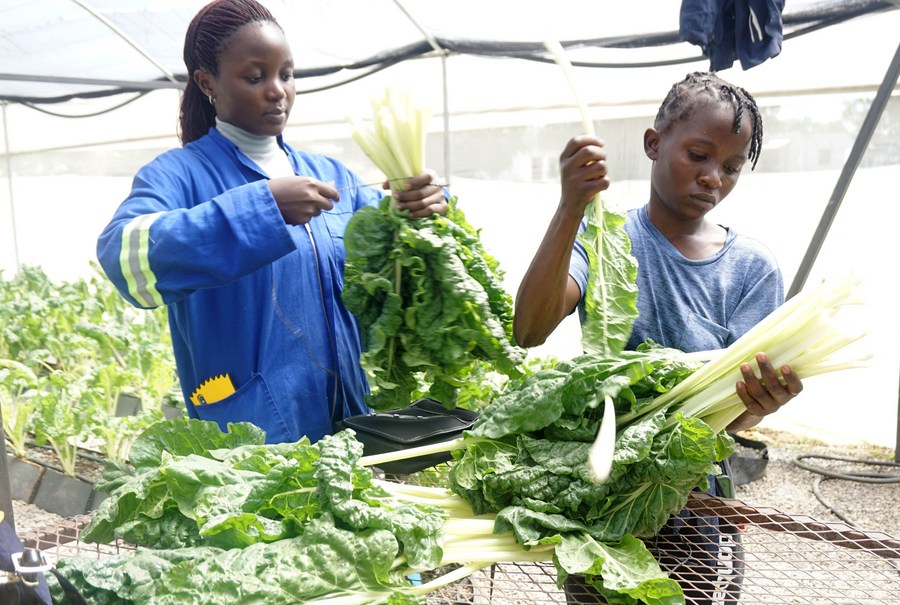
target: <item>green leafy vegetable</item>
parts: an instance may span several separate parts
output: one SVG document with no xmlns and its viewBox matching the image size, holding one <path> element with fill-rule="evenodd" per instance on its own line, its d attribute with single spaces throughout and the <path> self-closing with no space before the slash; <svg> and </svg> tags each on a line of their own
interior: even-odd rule
<svg viewBox="0 0 900 605">
<path fill-rule="evenodd" d="M 478 422 L 464 438 L 405 452 L 409 456 L 454 451 L 450 487 L 480 514 L 496 514 L 495 531 L 510 531 L 523 546 L 552 544 L 561 573 L 582 573 L 609 602 L 681 603 L 680 592 L 668 592 L 669 584 L 655 585 L 660 578 L 635 539 L 654 537 L 672 514 L 680 512 L 693 488 L 708 489 L 708 476 L 718 474 L 718 464 L 733 451 L 733 442 L 724 429 L 746 409 L 735 392 L 735 382 L 741 379 L 740 366 L 757 351 L 768 351 L 775 368 L 788 364 L 804 379 L 821 373 L 859 367 L 860 359 L 840 359 L 839 353 L 861 335 L 847 330 L 840 310 L 854 302 L 855 279 L 823 282 L 800 293 L 722 352 L 688 354 L 647 343 L 635 351 L 623 351 L 614 356 L 587 354 L 536 372 L 515 384 L 482 411 Z M 612 466 L 607 480 L 594 483 L 587 457 L 610 400 L 615 408 L 617 427 Z M 381 454 L 362 459 L 365 464 L 378 464 L 396 459 L 397 455 Z M 583 557 L 607 562 L 588 566 Z M 630 554 L 616 557 L 622 544 Z M 642 552 L 641 558 L 631 558 L 635 549 Z"/>
<path fill-rule="evenodd" d="M 554 517 L 534 517 L 534 512 L 579 521 L 579 528 L 601 541 L 619 541 L 626 533 L 645 538 L 654 535 L 670 515 L 682 509 L 692 488 L 705 485 L 707 475 L 717 473 L 716 463 L 729 453 L 729 438 L 718 435 L 699 420 L 683 420 L 668 427 L 665 408 L 643 416 L 641 412 L 652 400 L 692 374 L 698 365 L 683 361 L 677 351 L 650 346 L 641 351 L 625 351 L 617 359 L 586 355 L 558 365 L 554 371 L 539 372 L 527 380 L 520 391 L 507 393 L 483 411 L 470 435 L 501 440 L 505 447 L 493 446 L 491 441 L 470 444 L 451 471 L 452 488 L 472 504 L 476 512 L 498 512 L 498 518 L 507 519 L 517 536 L 527 544 L 559 531 Z M 636 412 L 640 419 L 618 431 L 612 469 L 606 482 L 595 484 L 587 463 L 589 450 L 605 411 L 607 396 L 618 412 Z M 537 528 L 540 522 L 551 523 L 542 531 Z"/>
<path fill-rule="evenodd" d="M 369 377 L 372 394 L 367 401 L 376 411 L 406 406 L 424 394 L 450 408 L 457 404 L 459 390 L 473 377 L 483 374 L 482 363 L 491 364 L 491 369 L 507 376 L 521 376 L 525 352 L 516 346 L 512 334 L 512 298 L 502 288 L 502 273 L 496 260 L 485 251 L 478 235 L 452 197 L 447 215 L 412 220 L 394 208 L 389 195 L 377 209 L 367 208 L 355 213 L 344 236 L 347 253 L 343 302 L 359 319 L 363 330 L 364 352 L 360 360 Z M 388 89 L 381 98 L 373 98 L 371 126 L 352 118 L 354 140 L 391 182 L 402 181 L 425 171 L 425 133 L 430 111 L 415 104 L 407 92 Z"/>
<path fill-rule="evenodd" d="M 630 254 L 631 242 L 624 228 L 625 215 L 606 208 L 598 195 L 586 213 L 586 229 L 578 236 L 587 253 L 590 268 L 585 296 L 585 320 L 582 326 L 582 346 L 585 351 L 609 355 L 613 355 L 623 350 L 631 335 L 633 322 L 637 315 L 637 260 Z"/>
<path fill-rule="evenodd" d="M 34 372 L 25 365 L 12 360 L 0 359 L 0 410 L 2 414 L 5 434 L 9 440 L 14 453 L 17 457 L 24 458 L 27 450 L 26 443 L 32 429 L 33 416 L 36 406 L 35 397 L 38 379 Z"/>
<path fill-rule="evenodd" d="M 0 280 L 0 398 L 7 430 L 16 443 L 16 455 L 27 456 L 24 445 L 28 438 L 52 444 L 60 465 L 69 474 L 77 474 L 78 450 L 73 444 L 86 442 L 98 444 L 108 459 L 121 459 L 130 442 L 140 431 L 161 418 L 160 402 L 181 399 L 164 308 L 148 311 L 131 308 L 109 281 L 98 273 L 87 279 L 55 283 L 38 267 L 23 267 L 13 278 Z M 123 393 L 135 395 L 142 400 L 142 412 L 127 418 L 116 417 L 118 396 Z"/>
<path fill-rule="evenodd" d="M 232 424 L 229 433 L 222 434 L 215 423 L 184 418 L 158 423 L 143 433 L 135 442 L 130 457 L 134 468 L 118 464 L 108 466 L 98 487 L 109 493 L 81 535 L 86 541 L 109 542 L 118 534 L 143 547 L 164 548 L 195 546 L 238 547 L 295 537 L 302 533 L 305 524 L 327 511 L 354 529 L 388 529 L 404 546 L 405 556 L 417 565 L 434 566 L 441 558 L 433 535 L 439 532 L 443 517 L 436 511 L 397 502 L 373 482 L 371 471 L 354 464 L 362 454 L 362 445 L 348 432 L 324 439 L 312 446 L 306 438 L 295 443 L 266 445 L 262 431 L 248 423 Z"/>
<path fill-rule="evenodd" d="M 172 605 L 186 603 L 215 603 L 219 605 L 258 603 L 290 605 L 322 599 L 334 603 L 374 603 L 387 601 L 395 590 L 409 587 L 409 581 L 393 567 L 399 552 L 399 544 L 389 531 L 375 529 L 358 532 L 340 528 L 329 513 L 307 523 L 303 535 L 270 543 L 258 543 L 239 549 L 224 550 L 213 546 L 166 550 L 139 549 L 134 556 L 117 556 L 102 560 L 70 559 L 61 561 L 56 570 L 81 589 L 91 604 L 111 604 Z"/>
<path fill-rule="evenodd" d="M 485 252 L 476 232 L 452 198 L 448 215 L 411 220 L 394 210 L 390 198 L 383 199 L 380 208 L 364 208 L 355 214 L 344 235 L 347 252 L 343 301 L 362 325 L 364 350 L 360 362 L 370 377 L 373 393 L 368 402 L 376 411 L 406 406 L 418 396 L 420 381 L 431 386 L 427 395 L 451 408 L 456 403 L 457 392 L 478 362 L 489 362 L 496 371 L 514 377 L 521 375 L 525 352 L 514 344 L 512 333 L 512 298 L 502 287 L 502 274 L 495 259 Z"/>
<path fill-rule="evenodd" d="M 363 467 L 362 446 L 349 430 L 311 445 L 304 441 L 291 444 L 265 444 L 253 425 L 232 425 L 229 434 L 215 433 L 215 423 L 176 418 L 151 427 L 134 443 L 139 468 L 131 469 L 119 463 L 109 464 L 103 485 L 112 492 L 81 536 L 87 540 L 108 541 L 116 534 L 143 545 L 133 556 L 63 560 L 56 569 L 96 603 L 137 603 L 158 605 L 207 601 L 213 594 L 217 604 L 313 602 L 336 604 L 375 603 L 418 603 L 425 594 L 499 561 L 550 561 L 561 553 L 568 569 L 577 574 L 592 569 L 614 574 L 623 594 L 680 594 L 676 585 L 662 575 L 651 556 L 625 539 L 619 544 L 586 546 L 561 533 L 546 536 L 531 544 L 519 543 L 513 531 L 500 528 L 507 521 L 488 515 L 477 516 L 465 501 L 444 488 L 399 484 L 374 479 L 371 470 Z M 405 578 L 412 572 L 462 566 L 415 587 Z M 282 528 L 282 536 L 266 530 Z"/>
</svg>

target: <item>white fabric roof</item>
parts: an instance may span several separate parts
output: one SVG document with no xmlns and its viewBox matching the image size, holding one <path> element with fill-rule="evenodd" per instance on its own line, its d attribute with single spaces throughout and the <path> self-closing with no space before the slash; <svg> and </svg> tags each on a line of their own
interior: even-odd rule
<svg viewBox="0 0 900 605">
<path fill-rule="evenodd" d="M 664 62 L 694 57 L 687 69 L 706 69 L 699 47 L 677 42 L 679 3 L 668 0 L 636 0 L 627 3 L 575 0 L 536 1 L 528 0 L 454 0 L 448 3 L 423 0 L 263 0 L 279 20 L 289 37 L 300 74 L 299 90 L 343 82 L 400 59 L 420 57 L 429 50 L 428 37 L 436 39 L 454 55 L 484 51 L 487 44 L 499 56 L 510 56 L 510 42 L 539 44 L 542 40 L 585 41 L 586 48 L 573 52 L 573 58 L 611 63 Z M 67 99 L 69 95 L 102 95 L 123 90 L 178 87 L 185 77 L 181 53 L 186 26 L 205 0 L 0 0 L 0 99 L 40 101 Z M 872 29 L 876 25 L 890 21 L 884 14 L 900 7 L 900 0 L 788 0 L 784 15 L 786 38 L 796 36 L 798 52 L 803 48 L 798 39 L 825 37 L 819 31 L 803 34 L 808 29 L 843 29 L 852 15 L 868 15 L 869 38 L 854 40 L 835 31 L 842 56 L 876 62 L 878 44 L 896 45 L 899 29 Z M 814 51 L 804 57 L 822 87 L 860 79 L 858 69 L 819 71 L 820 59 Z M 305 81 L 302 77 L 312 69 L 351 66 L 368 65 Z M 625 50 L 609 48 L 617 42 L 636 46 Z M 468 42 L 484 43 L 473 51 Z M 412 45 L 417 52 L 401 52 Z M 810 82 L 798 78 L 798 87 Z M 795 43 L 786 39 L 786 50 Z"/>
</svg>

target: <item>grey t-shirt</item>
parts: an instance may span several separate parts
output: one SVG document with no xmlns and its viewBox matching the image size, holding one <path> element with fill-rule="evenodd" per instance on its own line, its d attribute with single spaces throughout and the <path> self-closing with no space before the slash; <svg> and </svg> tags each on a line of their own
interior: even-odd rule
<svg viewBox="0 0 900 605">
<path fill-rule="evenodd" d="M 661 345 L 691 352 L 726 348 L 784 302 L 784 290 L 782 274 L 772 253 L 760 242 L 748 236 L 742 236 L 729 229 L 724 247 L 713 256 L 702 260 L 688 260 L 653 226 L 644 206 L 627 212 L 625 228 L 631 240 L 633 256 L 638 260 L 638 317 L 634 323 L 632 334 L 626 348 L 633 349 L 648 338 Z M 580 242 L 576 241 L 568 270 L 583 292 L 578 311 L 584 321 L 583 294 L 586 288 L 588 273 L 587 255 Z"/>
</svg>

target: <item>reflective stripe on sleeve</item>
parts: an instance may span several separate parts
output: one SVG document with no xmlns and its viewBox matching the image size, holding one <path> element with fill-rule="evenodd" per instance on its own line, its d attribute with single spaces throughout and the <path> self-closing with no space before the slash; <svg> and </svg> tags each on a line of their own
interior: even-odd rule
<svg viewBox="0 0 900 605">
<path fill-rule="evenodd" d="M 161 295 L 156 288 L 157 280 L 149 265 L 149 240 L 150 226 L 163 212 L 137 216 L 124 227 L 122 234 L 122 244 L 120 256 L 120 266 L 128 287 L 128 292 L 141 306 L 149 308 L 163 306 L 164 302 Z"/>
</svg>

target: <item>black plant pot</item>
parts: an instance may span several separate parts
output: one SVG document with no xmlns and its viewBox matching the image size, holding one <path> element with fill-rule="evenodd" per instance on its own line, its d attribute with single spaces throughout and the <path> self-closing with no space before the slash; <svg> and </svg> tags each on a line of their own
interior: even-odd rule
<svg viewBox="0 0 900 605">
<path fill-rule="evenodd" d="M 91 482 L 81 478 L 68 476 L 56 469 L 37 462 L 23 460 L 7 454 L 7 462 L 11 499 L 28 503 L 49 512 L 68 518 L 89 513 L 97 508 L 107 496 L 96 490 Z"/>
<path fill-rule="evenodd" d="M 166 419 L 170 419 L 177 418 L 183 415 L 185 411 L 181 408 L 177 407 L 169 404 L 163 403 L 160 404 L 160 408 L 164 415 Z"/>
<path fill-rule="evenodd" d="M 139 396 L 127 393 L 121 393 L 117 398 L 116 416 L 120 417 L 137 415 L 142 410 L 141 400 Z"/>
<path fill-rule="evenodd" d="M 30 502 L 35 492 L 38 483 L 44 470 L 43 466 L 18 458 L 12 455 L 7 454 L 7 465 L 10 488 L 10 496 L 12 500 Z"/>
<path fill-rule="evenodd" d="M 94 508 L 95 492 L 93 484 L 78 478 L 69 476 L 49 468 L 45 468 L 37 486 L 31 503 L 44 510 L 65 517 L 70 518 L 88 513 Z"/>
</svg>

